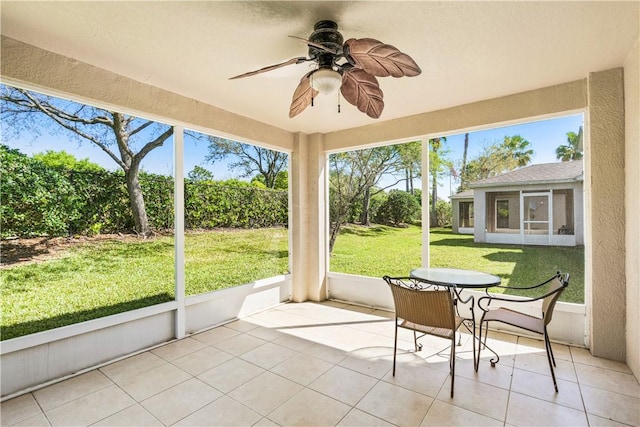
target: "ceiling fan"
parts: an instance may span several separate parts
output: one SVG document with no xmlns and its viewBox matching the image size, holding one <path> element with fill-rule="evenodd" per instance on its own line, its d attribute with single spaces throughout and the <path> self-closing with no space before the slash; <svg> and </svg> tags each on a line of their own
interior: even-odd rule
<svg viewBox="0 0 640 427">
<path fill-rule="evenodd" d="M 281 67 L 308 62 L 315 62 L 318 67 L 303 76 L 294 93 L 289 113 L 291 118 L 299 114 L 308 106 L 313 104 L 313 99 L 320 93 L 330 93 L 339 86 L 343 96 L 347 101 L 372 118 L 379 118 L 384 107 L 383 94 L 375 77 L 410 77 L 419 75 L 422 71 L 411 57 L 392 46 L 371 38 L 350 39 L 343 43 L 343 38 L 335 21 L 323 20 L 316 23 L 308 40 L 293 36 L 288 36 L 304 41 L 308 46 L 309 57 L 296 57 L 284 62 L 235 76 L 230 79 L 243 78 L 274 70 Z"/>
</svg>

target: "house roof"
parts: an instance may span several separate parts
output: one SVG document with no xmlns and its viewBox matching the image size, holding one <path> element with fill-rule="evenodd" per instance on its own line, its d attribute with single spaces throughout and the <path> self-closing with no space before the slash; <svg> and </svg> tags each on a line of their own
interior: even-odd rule
<svg viewBox="0 0 640 427">
<path fill-rule="evenodd" d="M 454 198 L 457 199 L 463 199 L 468 198 L 473 199 L 474 194 L 473 190 L 468 190 L 455 194 L 452 195 L 448 198 L 452 199 Z"/>
<path fill-rule="evenodd" d="M 470 188 L 474 188 L 534 184 L 572 182 L 583 182 L 583 161 L 570 161 L 568 162 L 563 162 L 539 164 L 524 167 L 496 176 L 477 181 L 470 184 Z"/>
</svg>

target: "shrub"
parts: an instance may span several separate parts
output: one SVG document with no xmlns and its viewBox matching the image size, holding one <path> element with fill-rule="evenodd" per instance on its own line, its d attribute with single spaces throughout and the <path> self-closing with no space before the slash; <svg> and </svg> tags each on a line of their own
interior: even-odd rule
<svg viewBox="0 0 640 427">
<path fill-rule="evenodd" d="M 398 225 L 402 223 L 410 223 L 416 214 L 420 212 L 420 207 L 414 196 L 407 192 L 399 190 L 391 190 L 388 195 L 387 199 L 380 207 L 378 211 L 377 220 L 378 222 L 387 223 Z"/>
<path fill-rule="evenodd" d="M 69 224 L 81 216 L 80 212 L 82 201 L 75 192 L 73 187 L 64 175 L 56 170 L 49 167 L 40 161 L 30 158 L 16 150 L 0 145 L 0 228 L 3 237 L 18 235 L 23 236 L 34 236 L 51 234 L 62 235 L 69 233 Z"/>
<path fill-rule="evenodd" d="M 439 227 L 452 227 L 452 207 L 451 203 L 443 200 L 438 200 L 436 204 L 436 208 L 437 222 Z"/>
<path fill-rule="evenodd" d="M 134 229 L 134 225 L 123 171 L 112 172 L 105 170 L 70 170 L 46 164 L 36 159 L 28 157 L 17 150 L 0 145 L 1 174 L 0 191 L 0 224 L 2 237 L 43 235 L 52 236 L 129 232 Z M 265 227 L 288 224 L 288 191 L 271 190 L 259 188 L 260 183 L 252 184 L 236 180 L 228 180 L 223 183 L 208 181 L 193 181 L 188 178 L 185 182 L 185 224 L 187 228 L 234 227 L 239 228 Z M 165 230 L 174 228 L 174 178 L 141 172 L 139 178 L 145 200 L 145 207 L 150 225 L 154 230 Z"/>
</svg>

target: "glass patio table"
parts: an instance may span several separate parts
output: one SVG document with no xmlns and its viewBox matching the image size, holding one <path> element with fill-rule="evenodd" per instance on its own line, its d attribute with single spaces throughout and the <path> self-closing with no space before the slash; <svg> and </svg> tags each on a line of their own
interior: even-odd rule
<svg viewBox="0 0 640 427">
<path fill-rule="evenodd" d="M 416 280 L 427 284 L 446 287 L 452 290 L 455 296 L 454 303 L 459 316 L 458 305 L 458 300 L 464 304 L 470 304 L 471 318 L 464 318 L 472 323 L 472 330 L 465 324 L 467 328 L 472 334 L 474 339 L 473 350 L 474 370 L 477 371 L 479 362 L 476 358 L 476 353 L 475 340 L 478 339 L 478 349 L 481 344 L 476 334 L 475 305 L 475 300 L 473 295 L 469 295 L 465 300 L 461 294 L 464 289 L 478 290 L 485 289 L 501 284 L 501 278 L 487 273 L 470 270 L 449 268 L 420 268 L 411 270 L 410 277 Z"/>
</svg>

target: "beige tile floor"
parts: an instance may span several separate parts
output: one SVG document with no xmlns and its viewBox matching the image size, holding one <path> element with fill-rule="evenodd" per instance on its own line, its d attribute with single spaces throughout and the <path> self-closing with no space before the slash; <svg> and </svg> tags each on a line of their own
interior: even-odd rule
<svg viewBox="0 0 640 427">
<path fill-rule="evenodd" d="M 484 357 L 478 373 L 473 370 L 470 335 L 464 333 L 457 357 L 454 399 L 449 397 L 450 380 L 445 340 L 425 337 L 423 351 L 413 352 L 410 332 L 402 331 L 396 376 L 392 376 L 393 324 L 390 313 L 333 302 L 288 304 L 188 337 L 4 402 L 1 407 L 1 426 L 215 426 L 371 426 L 484 425 L 509 426 L 550 425 L 567 426 L 616 426 L 640 424 L 640 386 L 625 364 L 592 357 L 586 349 L 555 345 L 559 394 L 554 392 L 542 343 L 531 339 L 496 333 L 490 334 L 490 343 L 502 356 L 500 363 L 493 369 Z"/>
</svg>

